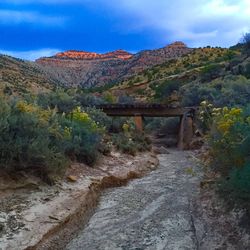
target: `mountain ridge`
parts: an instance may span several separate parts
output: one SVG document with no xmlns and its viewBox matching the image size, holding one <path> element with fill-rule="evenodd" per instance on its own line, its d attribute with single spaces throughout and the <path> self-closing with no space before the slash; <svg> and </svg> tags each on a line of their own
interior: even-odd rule
<svg viewBox="0 0 250 250">
<path fill-rule="evenodd" d="M 121 59 L 126 60 L 132 57 L 134 55 L 133 54 L 121 49 L 119 49 L 114 51 L 105 53 L 100 53 L 83 51 L 73 50 L 69 50 L 64 52 L 60 52 L 50 57 L 43 57 L 37 60 L 37 61 L 42 60 L 48 58 L 48 59 L 52 58 L 57 59 L 66 59 L 81 60 L 85 60 L 106 59 Z"/>
<path fill-rule="evenodd" d="M 111 83 L 118 82 L 142 71 L 148 68 L 165 62 L 171 59 L 180 57 L 192 51 L 192 49 L 187 47 L 183 42 L 176 42 L 159 49 L 142 51 L 135 54 L 132 54 L 123 50 L 119 50 L 102 54 L 91 52 L 78 51 L 72 50 L 58 53 L 51 57 L 45 57 L 37 59 L 36 63 L 41 66 L 48 75 L 48 76 L 57 81 L 61 82 L 64 87 L 81 87 L 85 88 L 101 86 Z"/>
</svg>

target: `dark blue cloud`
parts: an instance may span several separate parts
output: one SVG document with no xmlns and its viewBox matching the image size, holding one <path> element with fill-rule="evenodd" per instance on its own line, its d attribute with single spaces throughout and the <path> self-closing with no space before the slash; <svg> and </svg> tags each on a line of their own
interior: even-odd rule
<svg viewBox="0 0 250 250">
<path fill-rule="evenodd" d="M 0 47 L 0 52 L 8 52 L 14 55 L 33 59 L 37 55 L 50 55 L 56 51 L 72 49 L 91 51 L 104 52 L 121 48 L 131 51 L 161 47 L 175 40 L 182 40 L 192 46 L 214 45 L 227 46 L 231 45 L 237 41 L 242 33 L 250 26 L 250 5 L 248 0 L 176 0 L 175 2 L 167 0 L 86 0 L 2 0 L 0 4 L 0 28 L 1 32 Z"/>
<path fill-rule="evenodd" d="M 81 4 L 73 4 L 69 5 L 59 4 L 44 4 L 26 4 L 22 5 L 10 4 L 0 4 L 0 26 L 1 32 L 0 51 L 21 51 L 40 50 L 44 48 L 50 48 L 60 50 L 76 49 L 81 50 L 103 52 L 123 48 L 132 51 L 137 51 L 144 48 L 154 47 L 154 42 L 158 32 L 147 29 L 137 32 L 129 31 L 122 28 L 126 25 L 126 17 L 119 18 L 106 8 L 96 8 L 92 6 L 85 6 Z"/>
</svg>

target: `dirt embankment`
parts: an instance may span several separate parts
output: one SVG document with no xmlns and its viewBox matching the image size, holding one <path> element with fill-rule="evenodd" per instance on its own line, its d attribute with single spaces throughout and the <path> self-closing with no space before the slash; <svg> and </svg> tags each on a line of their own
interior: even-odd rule
<svg viewBox="0 0 250 250">
<path fill-rule="evenodd" d="M 66 244 L 75 232 L 79 230 L 76 225 L 80 227 L 86 223 L 91 216 L 98 200 L 100 192 L 105 188 L 123 185 L 131 179 L 139 177 L 156 168 L 158 164 L 158 160 L 153 153 L 148 152 L 139 154 L 135 157 L 113 153 L 108 157 L 104 157 L 95 168 L 90 168 L 82 164 L 74 164 L 69 170 L 64 180 L 59 182 L 54 187 L 49 187 L 37 182 L 37 180 L 21 181 L 14 185 L 15 181 L 9 186 L 16 186 L 15 190 L 9 189 L 7 184 L 0 187 L 0 250 L 9 249 L 13 250 L 30 249 L 53 249 L 58 239 L 60 239 L 60 245 Z"/>
</svg>

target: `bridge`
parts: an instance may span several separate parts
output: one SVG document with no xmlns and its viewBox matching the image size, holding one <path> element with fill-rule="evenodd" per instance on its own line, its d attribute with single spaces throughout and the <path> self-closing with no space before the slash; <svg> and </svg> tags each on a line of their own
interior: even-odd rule
<svg viewBox="0 0 250 250">
<path fill-rule="evenodd" d="M 141 131 L 143 131 L 143 117 L 180 117 L 179 133 L 178 144 L 178 148 L 182 150 L 188 148 L 193 136 L 194 128 L 194 122 L 195 116 L 197 109 L 196 107 L 177 107 L 175 108 L 168 105 L 160 104 L 106 104 L 102 105 L 96 106 L 109 116 L 119 116 L 134 117 L 136 128 Z"/>
</svg>

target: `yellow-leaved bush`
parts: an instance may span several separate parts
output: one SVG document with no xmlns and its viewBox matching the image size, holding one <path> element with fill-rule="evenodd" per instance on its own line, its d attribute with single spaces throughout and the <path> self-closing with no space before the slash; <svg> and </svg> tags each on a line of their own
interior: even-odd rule
<svg viewBox="0 0 250 250">
<path fill-rule="evenodd" d="M 238 196 L 242 196 L 246 194 L 250 191 L 250 119 L 250 113 L 248 109 L 243 109 L 238 107 L 228 108 L 230 107 L 218 108 L 214 108 L 214 107 L 209 110 L 210 114 L 205 115 L 211 118 L 210 129 L 208 135 L 210 147 L 211 165 L 214 169 L 220 173 L 226 184 L 231 190 L 238 193 L 239 192 Z M 208 103 L 203 104 L 207 110 Z"/>
<path fill-rule="evenodd" d="M 40 107 L 35 104 L 28 103 L 22 100 L 15 101 L 0 97 L 0 131 L 1 135 L 0 140 L 0 167 L 10 171 L 25 170 L 31 170 L 40 174 L 48 180 L 48 176 L 62 173 L 69 164 L 72 159 L 92 165 L 98 157 L 98 149 L 102 136 L 103 128 L 98 126 L 88 115 L 79 108 L 73 110 L 71 114 L 64 114 L 58 113 L 56 109 L 45 109 Z"/>
</svg>

